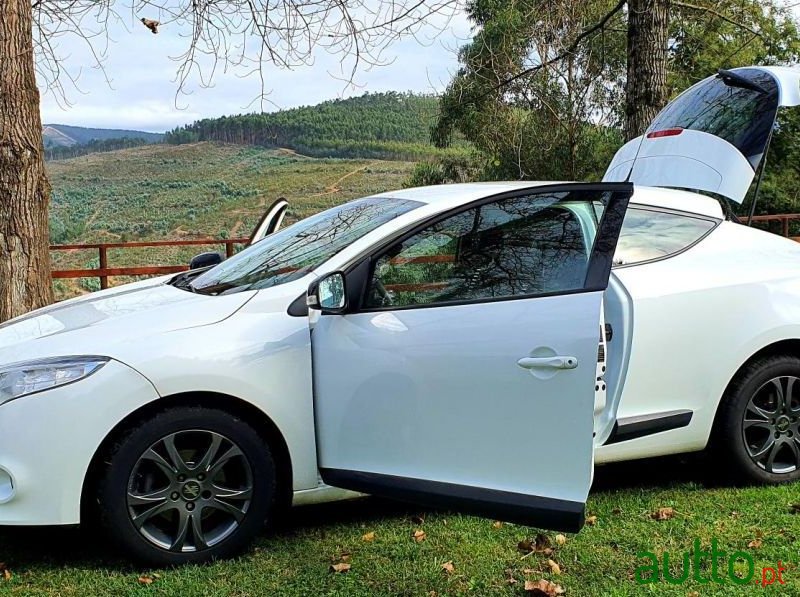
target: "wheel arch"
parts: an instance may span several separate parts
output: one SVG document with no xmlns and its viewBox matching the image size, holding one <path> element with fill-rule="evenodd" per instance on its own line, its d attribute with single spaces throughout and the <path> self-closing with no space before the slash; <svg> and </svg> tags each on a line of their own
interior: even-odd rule
<svg viewBox="0 0 800 597">
<path fill-rule="evenodd" d="M 291 505 L 293 491 L 291 458 L 286 441 L 278 427 L 268 415 L 252 404 L 233 396 L 215 392 L 193 391 L 166 396 L 147 403 L 129 414 L 115 425 L 98 446 L 91 460 L 84 479 L 81 492 L 81 522 L 85 521 L 93 505 L 91 501 L 93 494 L 92 488 L 97 481 L 103 462 L 103 457 L 113 443 L 130 429 L 145 422 L 156 414 L 172 408 L 198 406 L 222 410 L 247 422 L 268 444 L 273 453 L 277 468 L 277 478 L 279 490 L 278 506 L 281 510 L 287 508 Z"/>
<path fill-rule="evenodd" d="M 800 358 L 800 339 L 793 339 L 789 338 L 776 341 L 763 347 L 754 353 L 741 364 L 730 378 L 718 400 L 713 424 L 711 431 L 711 439 L 713 440 L 715 433 L 719 426 L 719 422 L 721 410 L 725 397 L 728 393 L 731 387 L 749 366 L 755 361 L 773 356 L 788 355 Z"/>
</svg>

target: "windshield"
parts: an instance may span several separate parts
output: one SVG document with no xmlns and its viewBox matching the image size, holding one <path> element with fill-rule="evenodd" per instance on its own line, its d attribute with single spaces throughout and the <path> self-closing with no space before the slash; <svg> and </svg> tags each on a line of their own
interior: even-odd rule
<svg viewBox="0 0 800 597">
<path fill-rule="evenodd" d="M 247 290 L 261 289 L 293 281 L 307 274 L 358 239 L 396 217 L 423 205 L 416 201 L 386 197 L 369 197 L 350 202 L 325 211 L 300 221 L 280 231 L 270 235 L 191 281 L 191 290 L 208 294 L 221 294 Z"/>
</svg>

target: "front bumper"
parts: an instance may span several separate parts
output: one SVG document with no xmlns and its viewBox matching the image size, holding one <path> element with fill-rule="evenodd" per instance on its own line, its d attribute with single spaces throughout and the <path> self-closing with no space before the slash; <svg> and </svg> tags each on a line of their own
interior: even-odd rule
<svg viewBox="0 0 800 597">
<path fill-rule="evenodd" d="M 12 401 L 0 406 L 0 525 L 47 525 L 76 524 L 80 522 L 80 507 L 83 484 L 90 463 L 98 447 L 116 425 L 133 411 L 159 397 L 151 383 L 143 376 L 124 364 L 112 360 L 96 373 L 83 380 Z"/>
</svg>

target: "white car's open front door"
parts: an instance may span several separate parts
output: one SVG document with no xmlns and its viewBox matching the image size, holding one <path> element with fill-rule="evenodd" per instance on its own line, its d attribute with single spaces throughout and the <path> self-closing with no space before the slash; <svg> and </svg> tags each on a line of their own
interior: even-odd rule
<svg viewBox="0 0 800 597">
<path fill-rule="evenodd" d="M 332 290 L 346 294 L 346 307 L 317 316 L 312 333 L 315 412 L 320 472 L 329 485 L 546 528 L 574 531 L 581 527 L 593 469 L 593 426 L 601 303 L 632 184 L 563 184 L 517 192 L 484 200 L 424 223 L 353 264 Z M 309 292 L 319 302 L 325 276 Z"/>
</svg>

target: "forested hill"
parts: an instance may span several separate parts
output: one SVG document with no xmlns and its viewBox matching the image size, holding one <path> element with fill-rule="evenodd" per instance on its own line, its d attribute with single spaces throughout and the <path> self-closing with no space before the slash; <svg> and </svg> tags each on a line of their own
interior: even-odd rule
<svg viewBox="0 0 800 597">
<path fill-rule="evenodd" d="M 316 156 L 357 157 L 392 157 L 413 159 L 435 152 L 430 142 L 430 128 L 438 114 L 438 99 L 434 96 L 391 92 L 363 95 L 359 97 L 327 101 L 314 106 L 308 106 L 268 113 L 256 113 L 201 120 L 167 133 L 165 142 L 175 144 L 210 141 L 292 149 L 300 153 Z"/>
</svg>

